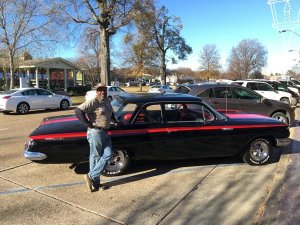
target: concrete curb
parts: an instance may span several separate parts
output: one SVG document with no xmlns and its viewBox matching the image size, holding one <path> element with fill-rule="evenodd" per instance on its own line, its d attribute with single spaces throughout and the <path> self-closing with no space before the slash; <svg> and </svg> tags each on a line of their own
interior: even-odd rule
<svg viewBox="0 0 300 225">
<path fill-rule="evenodd" d="M 293 142 L 294 136 L 295 134 L 294 129 L 290 129 L 290 139 L 292 140 L 290 144 L 284 148 L 280 157 L 276 171 L 272 182 L 270 191 L 267 197 L 267 199 L 265 203 L 263 203 L 264 212 L 261 215 L 256 224 L 278 224 L 278 220 L 280 212 L 280 208 L 279 205 L 283 195 L 283 192 L 282 192 L 286 173 L 292 151 Z"/>
</svg>

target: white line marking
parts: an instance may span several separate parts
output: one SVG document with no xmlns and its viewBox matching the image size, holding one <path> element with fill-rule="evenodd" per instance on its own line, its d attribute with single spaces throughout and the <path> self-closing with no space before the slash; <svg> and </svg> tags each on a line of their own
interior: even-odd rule
<svg viewBox="0 0 300 225">
<path fill-rule="evenodd" d="M 0 128 L 0 131 L 4 130 L 8 130 L 10 128 Z"/>
</svg>

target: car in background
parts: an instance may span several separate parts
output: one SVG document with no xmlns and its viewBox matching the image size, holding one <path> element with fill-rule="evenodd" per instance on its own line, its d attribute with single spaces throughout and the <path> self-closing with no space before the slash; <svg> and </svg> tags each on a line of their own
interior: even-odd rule
<svg viewBox="0 0 300 225">
<path fill-rule="evenodd" d="M 234 81 L 230 84 L 238 84 L 242 86 L 246 87 L 253 90 L 266 98 L 283 102 L 289 104 L 292 102 L 292 95 L 289 93 L 281 91 L 276 91 L 271 85 L 266 83 L 266 82 L 251 80 L 237 80 L 239 81 Z"/>
<path fill-rule="evenodd" d="M 286 80 L 277 80 L 280 82 L 284 84 L 289 87 L 289 89 L 293 90 L 294 89 L 298 89 L 299 93 L 300 91 L 300 85 L 297 84 L 292 81 Z"/>
<path fill-rule="evenodd" d="M 174 93 L 181 93 L 193 95 L 197 96 L 213 107 L 220 112 L 232 112 L 239 111 L 243 112 L 259 114 L 274 118 L 284 122 L 288 124 L 292 124 L 295 119 L 295 113 L 293 108 L 289 105 L 285 103 L 279 101 L 268 99 L 262 96 L 256 92 L 252 90 L 239 85 L 224 84 L 218 83 L 205 83 L 201 84 L 180 85 L 175 89 Z"/>
<path fill-rule="evenodd" d="M 173 92 L 173 89 L 168 85 L 154 85 L 150 87 L 148 91 L 148 93 L 164 93 Z"/>
<path fill-rule="evenodd" d="M 296 106 L 300 98 L 300 94 L 298 89 L 292 87 L 290 88 L 284 84 L 278 81 L 274 80 L 262 80 L 265 82 L 271 85 L 275 90 L 287 92 L 291 94 L 292 95 L 291 104 L 292 106 Z"/>
<path fill-rule="evenodd" d="M 70 97 L 65 95 L 61 95 L 53 93 L 45 89 L 39 88 L 20 88 L 16 89 L 12 89 L 8 91 L 4 92 L 0 94 L 0 109 L 4 114 L 8 114 L 10 112 L 15 112 L 18 114 L 27 114 L 30 110 L 41 109 L 46 109 L 59 108 L 63 110 L 67 109 L 72 105 L 72 101 Z"/>
<path fill-rule="evenodd" d="M 275 146 L 283 146 L 289 143 L 289 129 L 288 125 L 280 121 L 265 116 L 249 114 L 221 114 L 197 97 L 189 95 L 170 93 L 163 94 L 124 94 L 117 96 L 111 103 L 116 117 L 120 125 L 116 127 L 113 123 L 107 131 L 113 142 L 113 155 L 104 172 L 107 175 L 121 175 L 127 171 L 132 160 L 145 159 L 167 160 L 190 159 L 213 157 L 222 157 L 240 155 L 244 162 L 254 165 L 261 165 L 270 163 Z M 87 128 L 74 115 L 47 117 L 41 123 L 29 136 L 29 140 L 25 146 L 24 157 L 35 162 L 54 163 L 67 162 L 74 163 L 88 160 L 89 146 L 86 135 Z"/>
<path fill-rule="evenodd" d="M 114 97 L 123 93 L 126 93 L 126 91 L 119 87 L 115 86 L 107 86 L 107 96 L 111 102 L 114 98 Z M 91 90 L 87 92 L 86 91 L 85 99 L 86 101 L 95 98 L 96 94 L 96 90 L 94 89 L 92 90 Z"/>
</svg>

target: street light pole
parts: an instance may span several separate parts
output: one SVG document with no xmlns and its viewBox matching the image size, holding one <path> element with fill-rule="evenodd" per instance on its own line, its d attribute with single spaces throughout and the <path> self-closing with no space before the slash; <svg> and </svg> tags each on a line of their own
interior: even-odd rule
<svg viewBox="0 0 300 225">
<path fill-rule="evenodd" d="M 299 34 L 296 32 L 292 30 L 286 29 L 282 30 L 279 30 L 279 33 L 291 32 L 298 36 L 300 36 L 300 34 Z"/>
</svg>

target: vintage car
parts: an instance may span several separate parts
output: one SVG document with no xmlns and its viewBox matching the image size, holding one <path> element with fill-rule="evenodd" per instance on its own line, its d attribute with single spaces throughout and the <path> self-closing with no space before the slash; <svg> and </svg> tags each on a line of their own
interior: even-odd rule
<svg viewBox="0 0 300 225">
<path fill-rule="evenodd" d="M 224 157 L 239 154 L 245 162 L 254 165 L 266 164 L 270 161 L 274 147 L 288 144 L 289 129 L 287 124 L 272 118 L 254 114 L 221 114 L 208 105 L 198 97 L 189 95 L 174 93 L 165 93 L 163 94 L 126 94 L 118 96 L 111 102 L 115 114 L 121 125 L 116 128 L 113 124 L 108 132 L 112 139 L 114 154 L 104 173 L 108 175 L 119 175 L 125 172 L 128 168 L 132 159 L 161 159 L 165 160 L 190 159 L 209 157 Z M 75 163 L 88 159 L 89 147 L 86 138 L 86 127 L 73 115 L 45 118 L 41 123 L 29 136 L 30 140 L 25 146 L 24 157 L 33 161 L 49 163 L 66 162 Z"/>
</svg>

